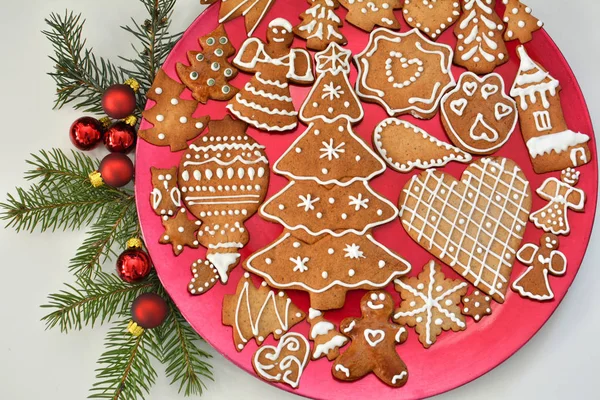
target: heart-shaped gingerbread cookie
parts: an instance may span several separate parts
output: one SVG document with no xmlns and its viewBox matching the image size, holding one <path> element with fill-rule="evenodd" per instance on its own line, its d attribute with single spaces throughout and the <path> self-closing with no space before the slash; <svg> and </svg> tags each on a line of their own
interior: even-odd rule
<svg viewBox="0 0 600 400">
<path fill-rule="evenodd" d="M 272 382 L 285 383 L 294 388 L 297 388 L 304 369 L 308 362 L 310 353 L 310 345 L 307 339 L 303 335 L 294 332 L 290 332 L 282 336 L 277 347 L 265 345 L 258 349 L 253 358 L 253 366 L 257 374 L 264 379 Z"/>
<path fill-rule="evenodd" d="M 521 243 L 532 204 L 530 185 L 524 174 L 515 162 L 507 158 L 495 157 L 482 159 L 471 164 L 463 173 L 461 181 L 439 171 L 429 170 L 413 177 L 404 187 L 399 200 L 401 221 L 408 234 L 429 252 L 451 267 L 478 288 L 500 303 L 504 302 L 515 257 Z"/>
<path fill-rule="evenodd" d="M 443 32 L 457 21 L 461 13 L 460 5 L 457 0 L 404 0 L 403 15 L 407 24 L 414 28 L 418 28 L 432 39 L 437 39 Z"/>
</svg>

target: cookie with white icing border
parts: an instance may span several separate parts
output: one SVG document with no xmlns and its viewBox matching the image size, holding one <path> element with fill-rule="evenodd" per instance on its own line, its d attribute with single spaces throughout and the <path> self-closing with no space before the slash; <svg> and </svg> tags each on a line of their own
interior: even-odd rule
<svg viewBox="0 0 600 400">
<path fill-rule="evenodd" d="M 491 297 L 483 293 L 478 290 L 476 290 L 469 295 L 466 295 L 462 297 L 463 308 L 461 312 L 465 315 L 469 316 L 473 318 L 475 322 L 480 322 L 484 317 L 492 314 L 491 303 Z"/>
<path fill-rule="evenodd" d="M 405 173 L 417 168 L 424 169 L 443 166 L 452 161 L 467 163 L 472 160 L 471 155 L 447 143 L 441 141 L 409 122 L 393 118 L 388 118 L 380 123 L 375 129 L 373 135 L 373 142 L 375 148 L 390 167 L 399 172 Z"/>
<path fill-rule="evenodd" d="M 402 8 L 402 0 L 339 0 L 342 6 L 348 10 L 346 17 L 346 21 L 355 26 L 367 32 L 371 32 L 375 26 L 378 26 L 391 29 L 399 29 L 401 25 L 394 14 L 394 10 Z"/>
<path fill-rule="evenodd" d="M 520 0 L 503 0 L 503 3 L 506 7 L 503 19 L 506 25 L 504 36 L 504 41 L 518 40 L 523 44 L 531 41 L 533 37 L 533 33 L 543 27 L 543 22 L 533 16 L 531 8 L 522 3 Z"/>
<path fill-rule="evenodd" d="M 462 74 L 456 87 L 442 98 L 441 107 L 441 119 L 445 130 L 452 143 L 465 151 L 479 155 L 487 155 L 492 154 L 501 148 L 510 138 L 516 126 L 518 116 L 516 102 L 505 93 L 505 87 L 503 78 L 495 73 L 480 77 L 473 73 L 467 72 Z"/>
<path fill-rule="evenodd" d="M 449 46 L 434 42 L 424 37 L 417 28 L 405 33 L 399 33 L 384 29 L 377 29 L 371 33 L 368 46 L 354 58 L 359 72 L 356 85 L 357 94 L 364 101 L 377 103 L 384 107 L 390 116 L 396 116 L 408 114 L 420 119 L 430 119 L 436 114 L 441 97 L 447 90 L 456 84 L 451 71 L 453 52 Z"/>
<path fill-rule="evenodd" d="M 284 335 L 279 342 L 276 347 L 266 345 L 258 349 L 252 360 L 252 364 L 258 376 L 267 381 L 287 384 L 294 389 L 298 387 L 304 370 L 310 359 L 310 344 L 304 336 L 295 332 L 291 332 Z"/>
<path fill-rule="evenodd" d="M 414 28 L 418 29 L 434 40 L 438 38 L 442 33 L 456 22 L 461 14 L 461 8 L 458 0 L 404 0 L 403 11 L 404 18 L 407 24 Z"/>
<path fill-rule="evenodd" d="M 322 312 L 321 312 L 310 307 L 308 321 L 311 327 L 309 333 L 309 337 L 314 343 L 314 348 L 312 354 L 312 359 L 315 360 L 326 356 L 329 361 L 336 359 L 340 353 L 340 348 L 344 347 L 348 341 L 348 338 L 340 334 L 335 325 L 325 319 Z"/>
<path fill-rule="evenodd" d="M 366 293 L 361 300 L 361 310 L 362 316 L 358 318 L 345 318 L 340 325 L 341 331 L 352 340 L 345 352 L 337 358 L 332 367 L 332 374 L 337 380 L 352 382 L 360 379 L 371 373 L 375 374 L 382 382 L 389 386 L 398 388 L 404 386 L 408 380 L 408 368 L 396 351 L 396 345 L 406 342 L 408 334 L 404 326 L 396 324 L 390 321 L 394 308 L 393 298 L 386 291 L 374 291 Z"/>
</svg>

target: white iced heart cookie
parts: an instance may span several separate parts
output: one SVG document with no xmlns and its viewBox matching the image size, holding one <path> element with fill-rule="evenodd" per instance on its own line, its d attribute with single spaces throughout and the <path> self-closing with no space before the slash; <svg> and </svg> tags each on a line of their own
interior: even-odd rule
<svg viewBox="0 0 600 400">
<path fill-rule="evenodd" d="M 283 336 L 276 347 L 266 345 L 258 349 L 253 358 L 253 366 L 258 375 L 262 378 L 268 381 L 288 384 L 293 388 L 297 388 L 302 375 L 303 371 L 309 360 L 310 350 L 310 344 L 304 336 L 298 333 L 290 332 Z"/>
<path fill-rule="evenodd" d="M 404 18 L 407 24 L 414 28 L 417 28 L 432 39 L 436 39 L 448 28 L 456 22 L 460 15 L 460 5 L 458 1 L 454 0 L 404 0 L 403 13 Z"/>
</svg>

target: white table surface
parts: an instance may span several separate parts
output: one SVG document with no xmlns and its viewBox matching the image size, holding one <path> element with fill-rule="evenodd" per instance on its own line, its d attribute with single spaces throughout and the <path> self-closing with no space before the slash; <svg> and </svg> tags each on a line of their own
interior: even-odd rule
<svg viewBox="0 0 600 400">
<path fill-rule="evenodd" d="M 45 331 L 40 319 L 45 313 L 38 306 L 45 302 L 47 294 L 55 292 L 71 279 L 67 269 L 68 262 L 83 238 L 83 232 L 29 234 L 0 229 L 1 276 L 0 311 L 0 397 L 7 400 L 54 399 L 66 400 L 83 399 L 94 380 L 95 362 L 102 352 L 106 326 L 65 335 L 56 330 Z M 129 36 L 117 27 L 129 23 L 129 18 L 142 12 L 142 6 L 135 0 L 0 0 L 0 47 L 3 60 L 0 64 L 0 85 L 5 92 L 0 98 L 0 138 L 0 196 L 24 183 L 22 173 L 26 168 L 25 160 L 31 152 L 54 147 L 71 148 L 67 133 L 69 125 L 82 114 L 67 107 L 60 111 L 52 111 L 55 86 L 46 74 L 53 67 L 48 57 L 51 47 L 40 32 L 45 26 L 44 19 L 51 12 L 63 12 L 66 8 L 83 13 L 88 20 L 85 34 L 98 55 L 112 57 L 117 54 L 131 55 Z M 548 399 L 574 398 L 581 399 L 598 398 L 598 372 L 597 361 L 600 357 L 600 306 L 598 288 L 600 280 L 600 236 L 595 228 L 591 244 L 579 273 L 564 301 L 541 331 L 518 353 L 493 371 L 471 383 L 439 397 L 443 399 L 543 398 Z M 600 84 L 598 79 L 600 38 L 597 22 L 600 11 L 598 0 L 528 0 L 530 5 L 564 53 L 581 85 L 596 127 L 600 130 Z M 213 355 L 215 382 L 209 382 L 204 399 L 291 399 L 295 397 L 261 382 L 227 361 L 215 351 L 205 346 Z M 178 0 L 172 30 L 184 30 L 202 10 L 198 0 Z M 159 368 L 159 378 L 148 399 L 178 399 L 176 387 L 170 386 Z"/>
</svg>

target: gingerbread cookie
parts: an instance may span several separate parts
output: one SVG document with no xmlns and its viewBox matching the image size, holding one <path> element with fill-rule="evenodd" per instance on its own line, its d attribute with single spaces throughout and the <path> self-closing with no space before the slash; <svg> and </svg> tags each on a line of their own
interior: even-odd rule
<svg viewBox="0 0 600 400">
<path fill-rule="evenodd" d="M 291 332 L 284 335 L 276 347 L 270 346 L 264 346 L 258 349 L 253 358 L 252 364 L 258 376 L 267 381 L 288 384 L 293 388 L 297 388 L 304 369 L 309 362 L 310 350 L 310 344 L 304 336 L 298 333 Z"/>
<path fill-rule="evenodd" d="M 309 84 L 314 81 L 311 56 L 306 50 L 298 48 L 291 48 L 294 37 L 291 24 L 283 18 L 275 18 L 269 25 L 266 44 L 257 38 L 249 38 L 242 45 L 234 60 L 234 65 L 244 72 L 254 73 L 253 77 L 228 104 L 227 108 L 238 118 L 259 129 L 274 132 L 280 132 L 294 129 L 297 125 L 297 112 L 294 107 L 290 94 L 289 83 Z"/>
<path fill-rule="evenodd" d="M 227 116 L 222 120 L 209 122 L 209 132 L 196 140 L 182 156 L 178 180 L 184 203 L 190 212 L 203 223 L 198 235 L 198 242 L 208 249 L 206 257 L 218 271 L 222 282 L 227 282 L 229 272 L 239 261 L 239 250 L 246 245 L 250 237 L 243 223 L 256 212 L 266 196 L 269 179 L 269 167 L 264 148 L 245 133 L 246 124 Z"/>
<path fill-rule="evenodd" d="M 180 63 L 176 63 L 176 69 L 179 77 L 191 92 L 193 97 L 204 105 L 209 99 L 223 101 L 229 100 L 239 91 L 228 82 L 237 75 L 238 70 L 229 63 L 228 59 L 235 54 L 235 50 L 228 37 L 223 25 L 219 25 L 213 32 L 198 39 L 203 51 L 189 51 L 187 55 L 190 66 Z"/>
<path fill-rule="evenodd" d="M 432 39 L 437 39 L 443 32 L 457 21 L 461 13 L 460 3 L 456 0 L 404 0 L 403 13 L 404 18 L 408 25 L 423 32 Z"/>
<path fill-rule="evenodd" d="M 300 14 L 300 18 L 303 22 L 293 28 L 294 33 L 298 36 L 307 41 L 306 45 L 308 49 L 319 51 L 324 50 L 331 43 L 335 43 L 341 45 L 345 45 L 347 41 L 346 37 L 341 33 L 340 29 L 342 25 L 342 21 L 335 11 L 339 6 L 339 0 L 306 0 L 310 7 Z"/>
<path fill-rule="evenodd" d="M 452 268 L 475 286 L 498 302 L 504 302 L 516 253 L 521 243 L 532 203 L 532 199 L 529 182 L 517 164 L 509 159 L 496 157 L 481 159 L 471 164 L 463 173 L 461 182 L 439 171 L 429 170 L 415 176 L 404 186 L 399 199 L 401 221 L 408 234 L 430 253 Z"/>
<path fill-rule="evenodd" d="M 481 321 L 483 317 L 484 317 L 492 314 L 491 305 L 491 297 L 483 293 L 476 289 L 472 294 L 468 295 L 462 297 L 462 301 L 463 305 L 462 314 L 466 315 L 471 317 L 477 322 Z"/>
<path fill-rule="evenodd" d="M 472 160 L 471 155 L 447 143 L 441 141 L 409 122 L 393 118 L 388 118 L 380 123 L 376 128 L 373 135 L 374 146 L 386 163 L 396 171 L 405 173 L 417 168 L 424 169 L 443 166 L 452 161 L 467 163 Z"/>
<path fill-rule="evenodd" d="M 185 208 L 181 208 L 174 218 L 163 217 L 163 221 L 162 223 L 165 230 L 159 241 L 162 244 L 171 244 L 176 257 L 183 252 L 184 246 L 196 249 L 199 245 L 196 234 L 200 228 L 201 222 L 197 220 L 191 220 L 189 219 Z"/>
<path fill-rule="evenodd" d="M 192 263 L 191 268 L 192 277 L 188 286 L 188 292 L 193 295 L 199 295 L 204 293 L 211 289 L 220 279 L 220 275 L 219 272 L 211 262 L 207 260 L 199 259 Z"/>
<path fill-rule="evenodd" d="M 519 40 L 521 44 L 531 41 L 533 37 L 533 33 L 543 27 L 543 23 L 531 14 L 531 8 L 522 3 L 520 0 L 504 0 L 502 1 L 506 6 L 503 20 L 507 26 L 504 35 L 504 41 Z"/>
<path fill-rule="evenodd" d="M 426 38 L 416 29 L 401 34 L 384 29 L 377 29 L 371 33 L 367 47 L 355 57 L 358 73 L 356 89 L 359 97 L 365 101 L 378 103 L 384 107 L 390 116 L 410 114 L 416 118 L 429 119 L 436 114 L 440 99 L 446 91 L 455 84 L 451 69 L 453 51 L 449 46 L 433 42 Z"/>
<path fill-rule="evenodd" d="M 479 155 L 486 155 L 494 153 L 507 142 L 516 126 L 517 120 L 517 112 L 516 103 L 505 93 L 504 82 L 500 75 L 493 73 L 480 78 L 473 73 L 467 72 L 462 74 L 456 87 L 442 98 L 441 107 L 442 123 L 449 138 L 455 145 L 468 152 Z"/>
<path fill-rule="evenodd" d="M 579 172 L 569 168 L 561 172 L 561 181 L 554 177 L 548 178 L 536 192 L 541 198 L 548 201 L 548 204 L 541 209 L 531 214 L 529 219 L 539 228 L 555 235 L 568 235 L 571 229 L 568 219 L 568 209 L 579 212 L 583 212 L 586 199 L 586 195 L 584 191 L 575 187 L 579 180 Z"/>
<path fill-rule="evenodd" d="M 559 241 L 558 237 L 552 234 L 543 234 L 540 239 L 540 247 L 530 243 L 525 244 L 519 251 L 517 255 L 518 260 L 529 268 L 516 280 L 512 283 L 512 289 L 523 297 L 541 301 L 546 301 L 554 298 L 554 294 L 550 286 L 548 279 L 548 274 L 556 276 L 561 276 L 565 274 L 567 266 L 567 260 L 565 255 L 559 250 Z"/>
<path fill-rule="evenodd" d="M 591 161 L 591 153 L 587 143 L 590 139 L 588 135 L 570 130 L 565 122 L 559 93 L 561 89 L 558 81 L 553 77 L 540 65 L 531 59 L 523 46 L 518 46 L 517 51 L 521 60 L 520 68 L 512 88 L 510 94 L 517 102 L 519 109 L 519 117 L 522 136 L 527 146 L 534 170 L 538 174 L 584 165 Z"/>
<path fill-rule="evenodd" d="M 276 292 L 270 289 L 264 281 L 257 290 L 252 281 L 249 274 L 245 273 L 243 278 L 238 283 L 236 293 L 232 295 L 225 295 L 223 300 L 222 315 L 223 324 L 232 327 L 235 346 L 237 351 L 241 351 L 253 337 L 260 346 L 267 337 L 271 332 L 278 341 L 290 328 L 304 319 L 305 315 L 299 308 L 295 306 L 284 292 Z"/>
<path fill-rule="evenodd" d="M 402 8 L 402 0 L 339 0 L 342 6 L 348 10 L 346 17 L 346 21 L 355 26 L 367 32 L 371 32 L 375 26 L 379 26 L 391 29 L 399 29 L 401 26 L 394 14 L 394 10 Z"/>
<path fill-rule="evenodd" d="M 219 15 L 219 23 L 223 23 L 242 16 L 244 17 L 245 26 L 248 37 L 250 37 L 273 5 L 276 0 L 222 0 Z M 200 4 L 212 4 L 219 0 L 200 0 Z"/>
<path fill-rule="evenodd" d="M 394 280 L 396 290 L 400 293 L 402 300 L 399 307 L 395 312 L 393 318 L 396 323 L 413 327 L 419 336 L 419 340 L 426 349 L 432 346 L 443 331 L 451 330 L 456 332 L 466 329 L 466 322 L 461 314 L 459 305 L 461 297 L 466 294 L 468 287 L 467 283 L 460 280 L 446 279 L 439 265 L 432 260 L 426 265 L 421 273 L 416 277 L 398 279 Z"/>
<path fill-rule="evenodd" d="M 487 74 L 491 72 L 497 67 L 507 62 L 509 58 L 506 46 L 503 37 L 504 27 L 500 18 L 495 11 L 496 0 L 461 0 L 463 12 L 456 26 L 454 32 L 458 40 L 454 56 L 454 63 L 478 74 Z"/>
<path fill-rule="evenodd" d="M 339 349 L 345 345 L 348 341 L 347 338 L 339 333 L 334 324 L 326 320 L 321 312 L 311 308 L 309 311 L 309 316 L 308 321 L 311 327 L 310 330 L 309 338 L 314 341 L 314 349 L 312 355 L 312 359 L 315 360 L 326 356 L 330 362 L 339 356 Z"/>
<path fill-rule="evenodd" d="M 394 307 L 393 298 L 385 291 L 373 291 L 364 295 L 361 301 L 361 308 L 362 316 L 358 318 L 346 318 L 340 325 L 342 332 L 351 339 L 351 343 L 346 351 L 335 360 L 332 369 L 332 373 L 335 378 L 344 381 L 357 381 L 372 372 L 383 382 L 392 387 L 401 387 L 405 385 L 408 379 L 408 370 L 405 364 L 396 352 L 396 345 L 406 342 L 408 334 L 404 327 L 390 322 Z"/>
<path fill-rule="evenodd" d="M 152 190 L 150 199 L 152 208 L 157 215 L 162 216 L 172 216 L 182 207 L 181 197 L 181 193 L 177 185 L 177 166 L 169 169 L 162 169 L 151 167 L 152 181 L 153 190 Z"/>
<path fill-rule="evenodd" d="M 152 127 L 139 130 L 138 134 L 140 138 L 156 146 L 170 146 L 171 151 L 180 151 L 187 147 L 187 141 L 195 138 L 202 132 L 208 123 L 209 117 L 207 116 L 197 118 L 193 117 L 198 105 L 197 101 L 181 99 L 180 95 L 186 87 L 170 78 L 160 68 L 153 84 L 147 93 L 147 98 L 157 103 L 142 113 L 145 120 L 152 124 Z"/>
</svg>

